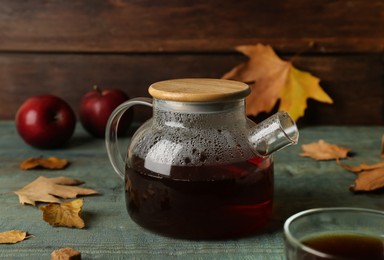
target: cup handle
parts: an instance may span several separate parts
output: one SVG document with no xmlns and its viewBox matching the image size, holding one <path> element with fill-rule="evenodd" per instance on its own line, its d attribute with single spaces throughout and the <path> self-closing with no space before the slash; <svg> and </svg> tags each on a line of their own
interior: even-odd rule
<svg viewBox="0 0 384 260">
<path fill-rule="evenodd" d="M 105 137 L 106 147 L 109 159 L 116 173 L 124 180 L 125 170 L 125 161 L 119 148 L 117 141 L 117 135 L 118 125 L 121 118 L 124 113 L 131 107 L 135 105 L 145 105 L 151 107 L 153 106 L 152 102 L 154 101 L 150 98 L 146 98 L 142 97 L 140 98 L 135 98 L 127 101 L 118 106 L 112 113 L 109 118 L 107 123 Z"/>
</svg>

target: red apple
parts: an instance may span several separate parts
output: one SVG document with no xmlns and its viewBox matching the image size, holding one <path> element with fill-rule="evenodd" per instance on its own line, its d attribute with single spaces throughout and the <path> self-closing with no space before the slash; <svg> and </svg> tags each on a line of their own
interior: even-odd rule
<svg viewBox="0 0 384 260">
<path fill-rule="evenodd" d="M 129 99 L 126 93 L 119 89 L 104 89 L 102 90 L 96 86 L 92 90 L 86 93 L 83 97 L 80 103 L 79 114 L 79 119 L 85 130 L 95 137 L 104 138 L 107 122 L 111 114 L 115 108 L 125 101 Z M 121 127 L 118 128 L 121 130 L 124 128 L 127 129 L 131 123 L 133 116 L 133 110 L 131 109 L 126 112 L 121 120 Z"/>
<path fill-rule="evenodd" d="M 65 101 L 58 97 L 51 95 L 29 97 L 20 107 L 17 112 L 15 120 L 18 133 L 27 144 L 39 148 L 56 148 L 65 144 L 72 137 L 76 123 L 76 117 L 74 112 L 70 106 Z"/>
</svg>

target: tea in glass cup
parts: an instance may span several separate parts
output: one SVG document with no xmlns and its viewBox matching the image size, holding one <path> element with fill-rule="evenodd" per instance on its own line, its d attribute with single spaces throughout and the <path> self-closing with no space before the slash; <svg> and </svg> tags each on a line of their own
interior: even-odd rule
<svg viewBox="0 0 384 260">
<path fill-rule="evenodd" d="M 286 256 L 288 260 L 309 259 L 357 259 L 384 260 L 384 212 L 376 210 L 357 208 L 341 208 L 323 208 L 307 210 L 296 214 L 287 219 L 284 225 L 285 247 Z"/>
</svg>

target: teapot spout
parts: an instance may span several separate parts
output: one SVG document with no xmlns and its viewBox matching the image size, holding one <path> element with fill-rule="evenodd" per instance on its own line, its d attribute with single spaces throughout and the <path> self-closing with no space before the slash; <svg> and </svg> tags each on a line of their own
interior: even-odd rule
<svg viewBox="0 0 384 260">
<path fill-rule="evenodd" d="M 293 144 L 297 144 L 299 138 L 299 134 L 298 129 L 293 119 L 285 112 L 278 112 L 255 126 L 256 127 L 251 128 L 251 132 L 248 139 L 251 147 L 256 154 L 262 157 L 268 156 L 275 152 Z"/>
</svg>

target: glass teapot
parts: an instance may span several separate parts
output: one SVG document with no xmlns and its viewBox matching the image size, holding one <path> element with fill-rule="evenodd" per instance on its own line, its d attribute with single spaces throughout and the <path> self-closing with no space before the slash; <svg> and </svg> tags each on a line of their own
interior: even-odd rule
<svg viewBox="0 0 384 260">
<path fill-rule="evenodd" d="M 191 239 L 221 239 L 249 235 L 260 230 L 265 224 L 272 211 L 273 191 L 273 162 L 272 153 L 288 145 L 297 143 L 299 134 L 296 125 L 287 113 L 279 112 L 257 125 L 245 116 L 245 98 L 250 92 L 249 86 L 241 82 L 217 79 L 176 79 L 154 83 L 149 88 L 149 92 L 153 98 L 134 98 L 120 105 L 110 116 L 106 131 L 106 145 L 110 161 L 114 169 L 125 182 L 126 207 L 131 218 L 139 225 L 151 231 L 173 237 Z M 153 106 L 153 116 L 138 129 L 131 139 L 126 158 L 122 158 L 117 141 L 117 128 L 121 117 L 132 105 L 141 105 Z"/>
</svg>

